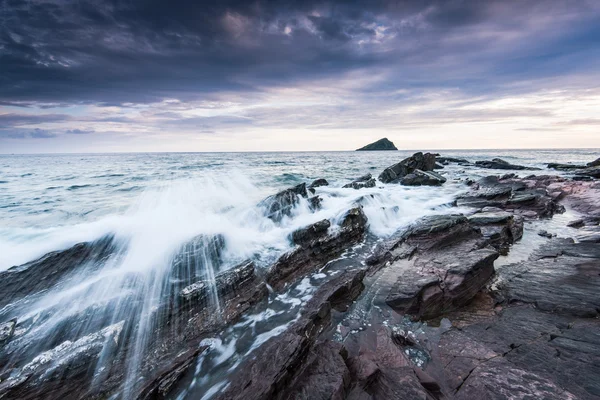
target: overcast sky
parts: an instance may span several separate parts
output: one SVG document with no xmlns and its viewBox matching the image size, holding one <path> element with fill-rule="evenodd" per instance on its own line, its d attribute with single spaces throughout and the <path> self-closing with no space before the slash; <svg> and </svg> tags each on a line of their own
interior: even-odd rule
<svg viewBox="0 0 600 400">
<path fill-rule="evenodd" d="M 0 153 L 148 151 L 202 151 L 351 150 L 385 136 L 404 149 L 600 147 L 600 0 L 404 1 L 282 1 L 76 0 L 0 0 Z"/>
</svg>

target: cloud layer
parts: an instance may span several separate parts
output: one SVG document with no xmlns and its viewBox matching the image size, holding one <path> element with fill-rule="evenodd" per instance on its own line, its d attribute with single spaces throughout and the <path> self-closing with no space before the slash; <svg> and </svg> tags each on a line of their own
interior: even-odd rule
<svg viewBox="0 0 600 400">
<path fill-rule="evenodd" d="M 437 148 L 466 147 L 507 147 L 496 139 L 513 132 L 517 147 L 530 147 L 537 141 L 559 148 L 564 137 L 547 132 L 574 132 L 577 146 L 592 146 L 598 126 L 593 110 L 600 97 L 600 2 L 588 1 L 329 1 L 139 1 L 3 0 L 0 20 L 0 152 L 51 150 L 55 151 L 236 150 L 345 149 L 385 134 L 415 148 L 438 144 Z"/>
</svg>

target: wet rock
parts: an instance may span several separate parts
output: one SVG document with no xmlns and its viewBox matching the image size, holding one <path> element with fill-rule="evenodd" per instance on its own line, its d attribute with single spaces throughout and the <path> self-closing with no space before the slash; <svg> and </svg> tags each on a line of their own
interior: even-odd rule
<svg viewBox="0 0 600 400">
<path fill-rule="evenodd" d="M 589 167 L 584 169 L 578 170 L 575 174 L 580 177 L 596 178 L 600 178 L 600 166 L 595 166 L 593 167 Z"/>
<path fill-rule="evenodd" d="M 486 243 L 491 245 L 498 250 L 500 254 L 504 255 L 508 254 L 509 248 L 513 243 L 522 238 L 524 221 L 522 217 L 503 211 L 486 211 L 475 214 L 469 217 L 469 221 L 474 225 L 479 227 Z"/>
<path fill-rule="evenodd" d="M 326 219 L 315 223 L 307 227 L 298 230 L 292 233 L 292 240 L 295 244 L 303 246 L 308 244 L 326 235 L 331 224 L 329 220 Z"/>
<path fill-rule="evenodd" d="M 193 238 L 182 245 L 173 258 L 171 269 L 173 277 L 186 283 L 206 278 L 205 275 L 208 263 L 210 267 L 217 269 L 222 264 L 222 254 L 225 248 L 225 237 L 221 234 L 217 235 L 199 235 Z"/>
<path fill-rule="evenodd" d="M 339 230 L 330 235 L 323 235 L 303 243 L 294 249 L 280 257 L 269 270 L 266 277 L 267 283 L 278 290 L 321 265 L 323 265 L 341 253 L 346 249 L 363 239 L 366 229 L 367 219 L 360 207 L 349 210 L 343 218 Z"/>
<path fill-rule="evenodd" d="M 463 158 L 447 157 L 436 157 L 436 161 L 444 165 L 446 165 L 450 163 L 456 163 L 461 164 L 468 165 L 472 164 L 469 161 Z"/>
<path fill-rule="evenodd" d="M 384 183 L 390 183 L 397 182 L 402 178 L 418 169 L 422 171 L 431 171 L 435 168 L 436 159 L 435 154 L 418 152 L 396 164 L 385 169 L 379 176 L 379 180 Z"/>
<path fill-rule="evenodd" d="M 586 168 L 586 166 L 569 164 L 551 163 L 547 164 L 547 168 L 552 169 L 563 171 L 570 171 L 582 169 Z"/>
<path fill-rule="evenodd" d="M 585 224 L 584 220 L 583 219 L 579 219 L 577 220 L 571 221 L 568 223 L 567 224 L 568 227 L 575 228 L 580 228 L 584 226 Z"/>
<path fill-rule="evenodd" d="M 255 278 L 255 268 L 254 263 L 250 261 L 246 262 L 218 274 L 215 278 L 214 283 L 207 281 L 198 281 L 182 289 L 180 293 L 181 298 L 186 301 L 206 301 L 210 294 L 211 288 L 214 285 L 214 289 L 216 294 L 222 297 L 236 292 L 240 288 Z"/>
<path fill-rule="evenodd" d="M 356 150 L 357 151 L 377 151 L 394 150 L 398 150 L 394 144 L 394 143 L 387 139 L 387 138 L 383 138 L 379 140 Z"/>
<path fill-rule="evenodd" d="M 501 277 L 500 291 L 507 302 L 516 301 L 534 304 L 540 310 L 561 314 L 582 317 L 596 317 L 600 308 L 600 300 L 597 295 L 600 290 L 600 247 L 595 243 L 575 243 L 571 240 L 563 239 L 551 239 L 527 261 L 509 266 L 504 268 Z"/>
<path fill-rule="evenodd" d="M 376 182 L 374 178 L 373 179 L 371 174 L 367 174 L 357 179 L 350 183 L 343 186 L 343 188 L 351 188 L 358 189 L 367 188 L 371 188 L 376 186 Z"/>
<path fill-rule="evenodd" d="M 79 243 L 66 250 L 51 252 L 38 259 L 19 266 L 13 267 L 0 273 L 0 308 L 32 294 L 50 289 L 70 275 L 84 268 L 94 268 L 111 255 L 116 250 L 112 236 L 108 236 L 93 242 Z"/>
<path fill-rule="evenodd" d="M 457 200 L 457 205 L 478 208 L 492 207 L 499 208 L 527 219 L 544 218 L 550 217 L 556 213 L 561 213 L 565 211 L 564 207 L 558 202 L 563 196 L 563 192 L 558 185 L 562 185 L 565 180 L 559 177 L 537 176 L 526 178 L 512 178 L 501 180 L 495 176 L 481 178 L 476 184 L 471 186 L 470 192 Z"/>
<path fill-rule="evenodd" d="M 308 194 L 306 184 L 303 183 L 280 192 L 274 195 L 268 197 L 258 204 L 265 210 L 265 215 L 274 221 L 278 222 L 285 216 L 291 216 L 291 211 L 299 202 L 301 198 L 308 198 Z"/>
<path fill-rule="evenodd" d="M 595 399 L 600 392 L 597 376 L 600 372 L 600 333 L 598 320 L 585 320 L 542 312 L 530 306 L 511 306 L 480 321 L 445 332 L 442 336 L 432 363 L 442 366 L 445 378 L 443 386 L 458 399 L 502 398 L 519 396 L 523 398 L 572 399 Z"/>
<path fill-rule="evenodd" d="M 2 346 L 10 340 L 13 335 L 15 328 L 17 324 L 17 320 L 18 319 L 14 318 L 9 321 L 1 324 L 0 325 L 0 347 Z"/>
<path fill-rule="evenodd" d="M 65 397 L 82 398 L 88 389 L 84 381 L 87 377 L 89 367 L 95 364 L 100 356 L 110 356 L 117 348 L 124 325 L 124 320 L 115 324 L 108 326 L 100 331 L 83 337 L 74 342 L 66 341 L 52 349 L 42 353 L 20 368 L 12 371 L 11 376 L 0 383 L 0 396 L 8 398 L 34 399 L 39 398 L 42 392 L 44 397 L 48 396 L 54 398 Z M 64 385 L 64 380 L 70 381 L 69 385 Z"/>
<path fill-rule="evenodd" d="M 321 286 L 306 306 L 299 320 L 283 333 L 269 340 L 259 350 L 261 356 L 247 361 L 238 370 L 227 389 L 218 395 L 217 399 L 237 400 L 305 398 L 318 399 L 342 398 L 351 380 L 345 360 L 346 352 L 340 344 L 329 341 L 317 343 L 317 337 L 331 324 L 331 308 L 345 310 L 352 301 L 359 295 L 363 288 L 364 270 L 347 271 Z"/>
<path fill-rule="evenodd" d="M 591 162 L 587 163 L 587 167 L 596 167 L 600 166 L 600 158 L 597 159 Z"/>
<path fill-rule="evenodd" d="M 438 186 L 446 182 L 446 178 L 435 172 L 429 171 L 428 172 L 419 170 L 418 169 L 400 179 L 400 184 L 407 186 Z"/>
<path fill-rule="evenodd" d="M 318 179 L 317 179 L 311 183 L 308 187 L 309 189 L 313 189 L 318 187 L 327 186 L 329 185 L 329 183 L 326 179 L 322 178 Z"/>
<path fill-rule="evenodd" d="M 399 312 L 411 315 L 416 319 L 430 319 L 438 316 L 467 304 L 484 286 L 494 273 L 493 261 L 499 257 L 498 251 L 487 249 L 482 249 L 464 253 L 453 253 L 431 259 L 427 258 L 418 261 L 399 278 L 386 300 L 387 304 Z M 389 267 L 394 268 L 393 264 Z"/>
<path fill-rule="evenodd" d="M 550 233 L 545 230 L 539 230 L 537 234 L 542 237 L 549 238 L 553 238 L 551 237 L 557 236 Z"/>
<path fill-rule="evenodd" d="M 499 158 L 495 158 L 490 161 L 476 161 L 475 164 L 477 167 L 489 169 L 514 170 L 540 170 L 539 168 L 535 168 L 511 164 L 506 161 Z"/>
</svg>

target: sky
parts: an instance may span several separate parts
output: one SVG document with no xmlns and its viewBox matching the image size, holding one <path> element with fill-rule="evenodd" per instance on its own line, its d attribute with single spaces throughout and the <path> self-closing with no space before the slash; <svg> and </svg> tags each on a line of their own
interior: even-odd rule
<svg viewBox="0 0 600 400">
<path fill-rule="evenodd" d="M 0 153 L 207 151 L 301 151 L 352 150 L 385 136 L 400 149 L 554 148 L 600 148 L 600 0 L 450 0 L 372 1 L 223 0 L 219 1 L 143 0 L 0 0 Z"/>
</svg>

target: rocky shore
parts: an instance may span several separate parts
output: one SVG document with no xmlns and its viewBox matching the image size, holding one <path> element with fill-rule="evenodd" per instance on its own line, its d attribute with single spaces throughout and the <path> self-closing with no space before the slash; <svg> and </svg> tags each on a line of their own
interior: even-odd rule
<svg viewBox="0 0 600 400">
<path fill-rule="evenodd" d="M 444 213 L 424 217 L 345 262 L 335 264 L 340 257 L 365 241 L 370 223 L 358 202 L 334 220 L 324 219 L 291 233 L 289 240 L 294 246 L 265 269 L 257 268 L 252 258 L 211 277 L 189 274 L 182 261 L 201 256 L 218 261 L 225 247 L 221 236 L 198 236 L 182 247 L 170 266 L 174 277 L 153 311 L 158 317 L 139 363 L 139 379 L 125 387 L 129 353 L 138 345 L 128 333 L 139 328 L 127 319 L 98 320 L 91 309 L 72 316 L 83 329 L 74 330 L 71 320 L 50 340 L 32 340 L 28 334 L 45 315 L 27 315 L 22 310 L 49 290 L 56 290 L 64 279 L 75 277 L 81 268 L 94 269 L 115 253 L 112 237 L 81 244 L 0 273 L 0 398 L 38 399 L 43 398 L 130 398 L 151 399 L 174 398 L 185 389 L 183 382 L 193 373 L 197 358 L 215 350 L 209 340 L 275 295 L 284 295 L 307 276 L 318 271 L 333 271 L 305 303 L 300 315 L 238 364 L 214 398 L 222 399 L 492 399 L 515 398 L 550 399 L 599 399 L 600 393 L 600 188 L 598 159 L 586 165 L 548 164 L 549 171 L 560 170 L 564 175 L 547 174 L 528 166 L 514 165 L 500 159 L 476 162 L 419 152 L 381 171 L 377 180 L 369 174 L 349 181 L 344 187 L 349 190 L 376 190 L 379 185 L 442 186 L 453 177 L 443 172 L 446 165 L 502 171 L 498 174 L 463 180 L 464 191 Z M 320 190 L 330 184 L 323 178 L 273 194 L 258 205 L 274 223 L 292 215 L 300 202 L 316 213 L 321 206 Z M 575 216 L 542 237 L 537 232 L 566 212 Z M 143 311 L 143 300 L 132 296 L 128 301 Z M 515 249 L 524 255 L 510 258 Z M 219 308 L 210 298 L 218 295 Z"/>
</svg>

